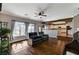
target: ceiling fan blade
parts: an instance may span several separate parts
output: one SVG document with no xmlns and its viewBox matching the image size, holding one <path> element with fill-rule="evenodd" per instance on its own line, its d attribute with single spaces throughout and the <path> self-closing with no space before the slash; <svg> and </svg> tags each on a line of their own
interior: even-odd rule
<svg viewBox="0 0 79 59">
<path fill-rule="evenodd" d="M 38 16 L 33 16 L 36 17 Z"/>
<path fill-rule="evenodd" d="M 43 16 L 47 17 L 47 15 L 40 15 Z"/>
<path fill-rule="evenodd" d="M 37 7 L 37 12 L 39 12 L 43 11 L 41 7 L 39 7 L 41 6 Z"/>
<path fill-rule="evenodd" d="M 46 15 L 41 15 L 46 17 L 48 16 Z"/>
<path fill-rule="evenodd" d="M 46 8 L 45 7 L 43 11 L 48 11 L 46 10 L 50 9 L 51 5 L 49 3 Z"/>
<path fill-rule="evenodd" d="M 36 15 L 33 17 L 38 17 L 40 15 Z"/>
</svg>

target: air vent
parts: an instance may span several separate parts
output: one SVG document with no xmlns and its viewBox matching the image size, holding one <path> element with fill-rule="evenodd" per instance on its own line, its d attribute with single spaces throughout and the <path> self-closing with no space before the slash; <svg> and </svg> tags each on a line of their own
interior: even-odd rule
<svg viewBox="0 0 79 59">
<path fill-rule="evenodd" d="M 0 12 L 2 9 L 2 3 L 0 3 Z"/>
</svg>

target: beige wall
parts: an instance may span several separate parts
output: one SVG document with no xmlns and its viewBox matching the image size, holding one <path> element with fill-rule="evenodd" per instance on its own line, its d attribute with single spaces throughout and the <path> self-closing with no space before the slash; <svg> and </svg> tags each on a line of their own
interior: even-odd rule
<svg viewBox="0 0 79 59">
<path fill-rule="evenodd" d="M 77 32 L 78 30 L 79 32 L 78 28 L 79 30 L 79 15 L 75 15 L 77 16 L 74 16 L 73 21 L 73 33 Z"/>
<path fill-rule="evenodd" d="M 8 22 L 8 28 L 11 28 L 11 20 L 10 16 L 2 14 L 0 14 L 0 21 L 4 22 Z"/>
<path fill-rule="evenodd" d="M 11 28 L 11 21 L 13 20 L 26 22 L 32 23 L 36 24 L 36 27 L 40 26 L 42 26 L 41 22 L 36 21 L 29 19 L 16 16 L 12 16 L 7 14 L 0 13 L 0 21 L 7 22 L 8 22 L 8 27 Z M 36 29 L 37 29 L 38 28 L 36 28 Z"/>
</svg>

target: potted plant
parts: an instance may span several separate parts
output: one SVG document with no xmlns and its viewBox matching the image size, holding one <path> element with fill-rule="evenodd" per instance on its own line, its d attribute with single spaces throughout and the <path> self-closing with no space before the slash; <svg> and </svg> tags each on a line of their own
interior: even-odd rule
<svg viewBox="0 0 79 59">
<path fill-rule="evenodd" d="M 9 30 L 11 29 L 6 28 L 1 28 L 0 31 L 0 36 L 3 37 L 8 37 L 8 33 L 9 35 L 11 31 Z"/>
<path fill-rule="evenodd" d="M 2 28 L 1 27 L 0 32 L 1 44 L 0 42 L 1 47 L 0 45 L 1 54 L 7 54 L 9 50 L 9 35 L 11 32 L 11 30 L 7 28 Z M 7 49 L 7 50 L 6 51 L 6 49 Z"/>
</svg>

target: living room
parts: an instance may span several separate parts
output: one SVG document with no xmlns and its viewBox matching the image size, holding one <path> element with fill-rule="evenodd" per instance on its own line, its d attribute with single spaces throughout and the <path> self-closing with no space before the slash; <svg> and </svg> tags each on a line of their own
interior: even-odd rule
<svg viewBox="0 0 79 59">
<path fill-rule="evenodd" d="M 79 51 L 78 44 L 79 44 L 78 41 L 79 26 L 78 23 L 79 14 L 78 16 L 79 8 L 78 9 L 79 4 L 77 3 L 54 3 L 56 4 L 52 3 L 0 3 L 0 30 L 1 28 L 0 37 L 0 50 L 1 50 L 0 54 L 3 55 L 74 55 L 79 54 L 78 51 Z M 3 35 L 4 34 L 6 35 Z M 74 47 L 75 46 L 77 47 Z"/>
</svg>

